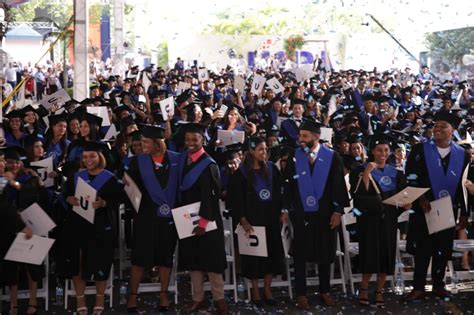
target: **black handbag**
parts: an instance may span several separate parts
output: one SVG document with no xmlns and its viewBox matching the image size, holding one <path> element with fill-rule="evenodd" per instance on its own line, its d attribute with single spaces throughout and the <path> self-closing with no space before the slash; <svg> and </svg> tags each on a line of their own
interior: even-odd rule
<svg viewBox="0 0 474 315">
<path fill-rule="evenodd" d="M 369 185 L 372 184 L 376 193 L 371 195 L 365 194 L 360 195 L 356 193 L 361 184 L 363 175 L 361 174 L 359 178 L 358 182 L 353 194 L 354 196 L 354 207 L 358 209 L 362 214 L 373 215 L 381 215 L 384 211 L 383 200 L 379 189 L 371 175 L 370 174 L 370 178 Z"/>
</svg>

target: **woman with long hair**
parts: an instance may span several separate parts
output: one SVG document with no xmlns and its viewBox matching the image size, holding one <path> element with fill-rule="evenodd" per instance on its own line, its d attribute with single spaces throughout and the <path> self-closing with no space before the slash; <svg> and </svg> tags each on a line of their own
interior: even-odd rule
<svg viewBox="0 0 474 315">
<path fill-rule="evenodd" d="M 48 116 L 49 122 L 49 129 L 46 134 L 44 145 L 46 152 L 46 156 L 48 157 L 52 156 L 55 167 L 61 166 L 64 161 L 70 141 L 67 138 L 67 114 L 60 114 L 58 115 L 52 115 Z"/>
<path fill-rule="evenodd" d="M 45 129 L 36 111 L 31 105 L 28 105 L 24 107 L 21 111 L 23 115 L 24 129 L 27 134 L 33 134 L 40 135 L 44 134 Z"/>
<path fill-rule="evenodd" d="M 177 238 L 177 233 L 170 210 L 175 207 L 178 185 L 178 154 L 167 149 L 164 140 L 164 129 L 158 126 L 146 125 L 141 132 L 141 138 L 143 153 L 132 158 L 129 167 L 125 167 L 126 171 L 138 186 L 143 195 L 138 212 L 133 221 L 133 231 L 131 260 L 132 264 L 130 282 L 130 295 L 128 300 L 127 309 L 129 313 L 137 313 L 137 297 L 139 285 L 145 268 L 159 267 L 160 280 L 161 286 L 159 311 L 164 312 L 168 310 L 169 306 L 168 290 Z M 124 179 L 125 185 L 129 184 Z"/>
<path fill-rule="evenodd" d="M 5 136 L 6 146 L 23 146 L 23 141 L 27 134 L 23 132 L 23 125 L 22 121 L 23 115 L 21 111 L 17 110 L 14 110 L 10 112 L 4 117 L 8 118 L 8 122 L 5 127 Z"/>
<path fill-rule="evenodd" d="M 282 272 L 284 255 L 281 236 L 280 222 L 282 218 L 281 190 L 280 173 L 273 163 L 267 161 L 267 148 L 264 137 L 252 137 L 249 141 L 249 150 L 237 172 L 232 175 L 228 193 L 231 213 L 235 221 L 240 223 L 246 233 L 251 233 L 254 226 L 261 226 L 265 227 L 268 256 L 264 257 L 241 255 L 241 266 L 243 275 L 252 282 L 252 299 L 259 308 L 263 305 L 258 286 L 258 278 L 264 278 L 264 301 L 269 305 L 275 305 L 271 290 L 272 277 Z"/>
<path fill-rule="evenodd" d="M 363 275 L 359 296 L 359 303 L 364 306 L 369 306 L 368 287 L 372 274 L 377 274 L 377 278 L 375 294 L 375 302 L 378 307 L 384 307 L 383 290 L 387 275 L 393 275 L 395 267 L 396 243 L 398 217 L 401 212 L 410 208 L 411 204 L 401 205 L 397 207 L 383 204 L 378 201 L 378 207 L 367 204 L 372 202 L 368 197 L 374 198 L 373 205 L 377 205 L 376 199 L 380 197 L 385 199 L 401 191 L 407 185 L 404 173 L 388 163 L 390 152 L 391 140 L 386 136 L 374 136 L 371 142 L 371 158 L 368 163 L 362 165 L 355 171 L 350 173 L 351 190 L 355 206 L 363 197 L 367 205 L 359 209 L 362 214 L 357 217 L 357 233 L 359 237 L 359 264 L 360 270 Z"/>
<path fill-rule="evenodd" d="M 62 240 L 63 267 L 67 277 L 72 277 L 76 294 L 77 312 L 81 315 L 87 314 L 87 308 L 84 293 L 87 280 L 95 280 L 96 294 L 94 310 L 95 315 L 102 314 L 104 310 L 104 295 L 112 264 L 117 233 L 116 228 L 116 223 L 121 196 L 123 192 L 114 174 L 106 170 L 106 160 L 103 154 L 104 144 L 97 142 L 85 142 L 81 156 L 81 169 L 66 181 L 64 197 L 70 209 L 64 224 Z M 95 200 L 91 200 L 92 206 L 95 210 L 93 223 L 85 219 L 73 210 L 72 207 L 81 205 L 80 200 L 75 195 L 79 178 L 85 181 L 97 191 L 97 196 Z"/>
</svg>

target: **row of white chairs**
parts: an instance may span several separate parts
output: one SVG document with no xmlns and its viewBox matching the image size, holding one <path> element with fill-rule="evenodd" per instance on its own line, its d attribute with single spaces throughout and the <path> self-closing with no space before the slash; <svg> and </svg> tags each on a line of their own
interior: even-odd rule
<svg viewBox="0 0 474 315">
<path fill-rule="evenodd" d="M 333 263 L 331 270 L 331 285 L 341 285 L 344 293 L 346 293 L 346 284 L 349 284 L 351 294 L 357 293 L 354 284 L 361 281 L 361 274 L 353 274 L 352 269 L 351 259 L 359 253 L 358 243 L 350 241 L 350 235 L 346 227 L 357 222 L 350 208 L 345 208 L 346 212 L 342 217 L 342 239 L 343 249 L 338 235 L 337 242 L 337 260 L 339 277 L 335 278 L 335 268 Z M 223 220 L 225 240 L 226 258 L 228 265 L 225 274 L 225 291 L 231 291 L 234 301 L 238 302 L 238 287 L 236 273 L 236 255 L 234 247 L 234 235 L 232 217 Z M 388 279 L 394 288 L 396 277 L 400 276 L 403 282 L 413 279 L 413 272 L 406 272 L 401 263 L 402 257 L 408 257 L 405 250 L 406 242 L 397 236 L 397 262 L 393 276 Z M 292 284 L 292 259 L 289 255 L 285 260 L 285 277 L 277 276 L 272 283 L 272 287 L 283 287 L 287 289 L 290 298 L 293 299 Z M 123 272 L 130 265 L 124 239 L 124 223 L 121 219 L 119 229 L 120 237 L 119 254 L 119 274 L 123 276 Z M 174 302 L 178 304 L 177 259 L 175 259 L 173 265 L 169 291 L 174 293 Z M 457 252 L 474 251 L 474 240 L 455 240 L 453 250 Z M 48 277 L 44 277 L 42 287 L 38 289 L 37 297 L 45 299 L 45 310 L 47 311 L 49 307 Z M 161 287 L 159 282 L 146 282 L 140 284 L 139 292 L 159 292 Z M 454 271 L 451 261 L 448 267 L 447 276 L 452 277 L 455 272 L 458 279 L 474 279 L 473 273 L 467 272 Z M 64 305 L 66 309 L 69 307 L 68 298 L 75 296 L 75 291 L 71 280 L 66 280 L 64 291 L 65 301 Z M 113 306 L 113 286 L 114 270 L 112 266 L 105 293 L 109 298 L 109 306 Z M 318 284 L 318 275 L 306 278 L 309 286 Z M 96 295 L 95 286 L 86 286 L 85 295 Z M 0 300 L 9 301 L 8 289 L 4 287 Z M 19 299 L 28 298 L 28 290 L 21 290 L 18 295 Z M 404 222 L 408 220 L 408 211 L 399 216 L 399 222 Z M 45 262 L 46 274 L 50 271 L 48 257 Z M 247 294 L 250 299 L 250 283 L 246 280 Z M 210 291 L 210 285 L 206 282 L 205 289 Z M 263 280 L 259 282 L 259 286 L 263 286 Z M 124 212 L 123 204 L 119 211 Z M 223 203 L 220 208 L 224 210 Z"/>
</svg>

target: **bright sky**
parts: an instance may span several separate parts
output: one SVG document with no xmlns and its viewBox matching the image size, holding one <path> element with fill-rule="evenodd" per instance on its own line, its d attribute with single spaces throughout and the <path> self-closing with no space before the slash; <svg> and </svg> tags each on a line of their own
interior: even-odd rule
<svg viewBox="0 0 474 315">
<path fill-rule="evenodd" d="M 171 1 L 157 0 L 126 0 L 126 3 L 133 5 L 138 15 L 135 20 L 136 34 L 141 33 L 149 41 L 158 42 L 164 38 L 173 38 L 175 34 L 188 33 L 196 29 L 197 25 L 211 24 L 216 18 L 212 14 L 229 8 L 240 11 L 245 10 L 255 10 L 270 5 L 289 8 L 288 19 L 297 15 L 301 16 L 302 7 L 306 4 L 316 2 L 309 0 L 223 0 L 218 1 L 212 0 L 175 0 Z M 360 14 L 371 13 L 382 22 L 389 20 L 388 24 L 398 27 L 394 34 L 402 40 L 413 35 L 433 31 L 457 28 L 470 26 L 474 26 L 474 1 L 460 0 L 456 1 L 438 0 L 418 0 L 414 1 L 404 0 L 320 0 L 318 5 L 323 10 L 336 10 L 355 12 Z"/>
</svg>

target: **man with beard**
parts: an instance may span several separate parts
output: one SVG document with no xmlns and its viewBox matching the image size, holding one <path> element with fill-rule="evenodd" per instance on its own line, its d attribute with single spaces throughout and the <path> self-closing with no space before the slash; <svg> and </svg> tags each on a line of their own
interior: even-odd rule
<svg viewBox="0 0 474 315">
<path fill-rule="evenodd" d="M 293 157 L 288 159 L 288 164 L 284 175 L 285 179 L 284 184 L 283 204 L 289 212 L 294 228 L 293 253 L 294 258 L 297 304 L 298 308 L 305 310 L 309 309 L 309 304 L 306 295 L 306 262 L 313 262 L 318 264 L 319 290 L 322 302 L 327 306 L 332 306 L 336 304 L 330 294 L 330 265 L 334 262 L 336 253 L 336 232 L 341 220 L 344 209 L 349 203 L 346 186 L 344 181 L 343 164 L 339 154 L 319 143 L 321 130 L 321 123 L 309 120 L 304 120 L 299 129 L 299 137 L 300 147 L 295 152 Z"/>
</svg>

